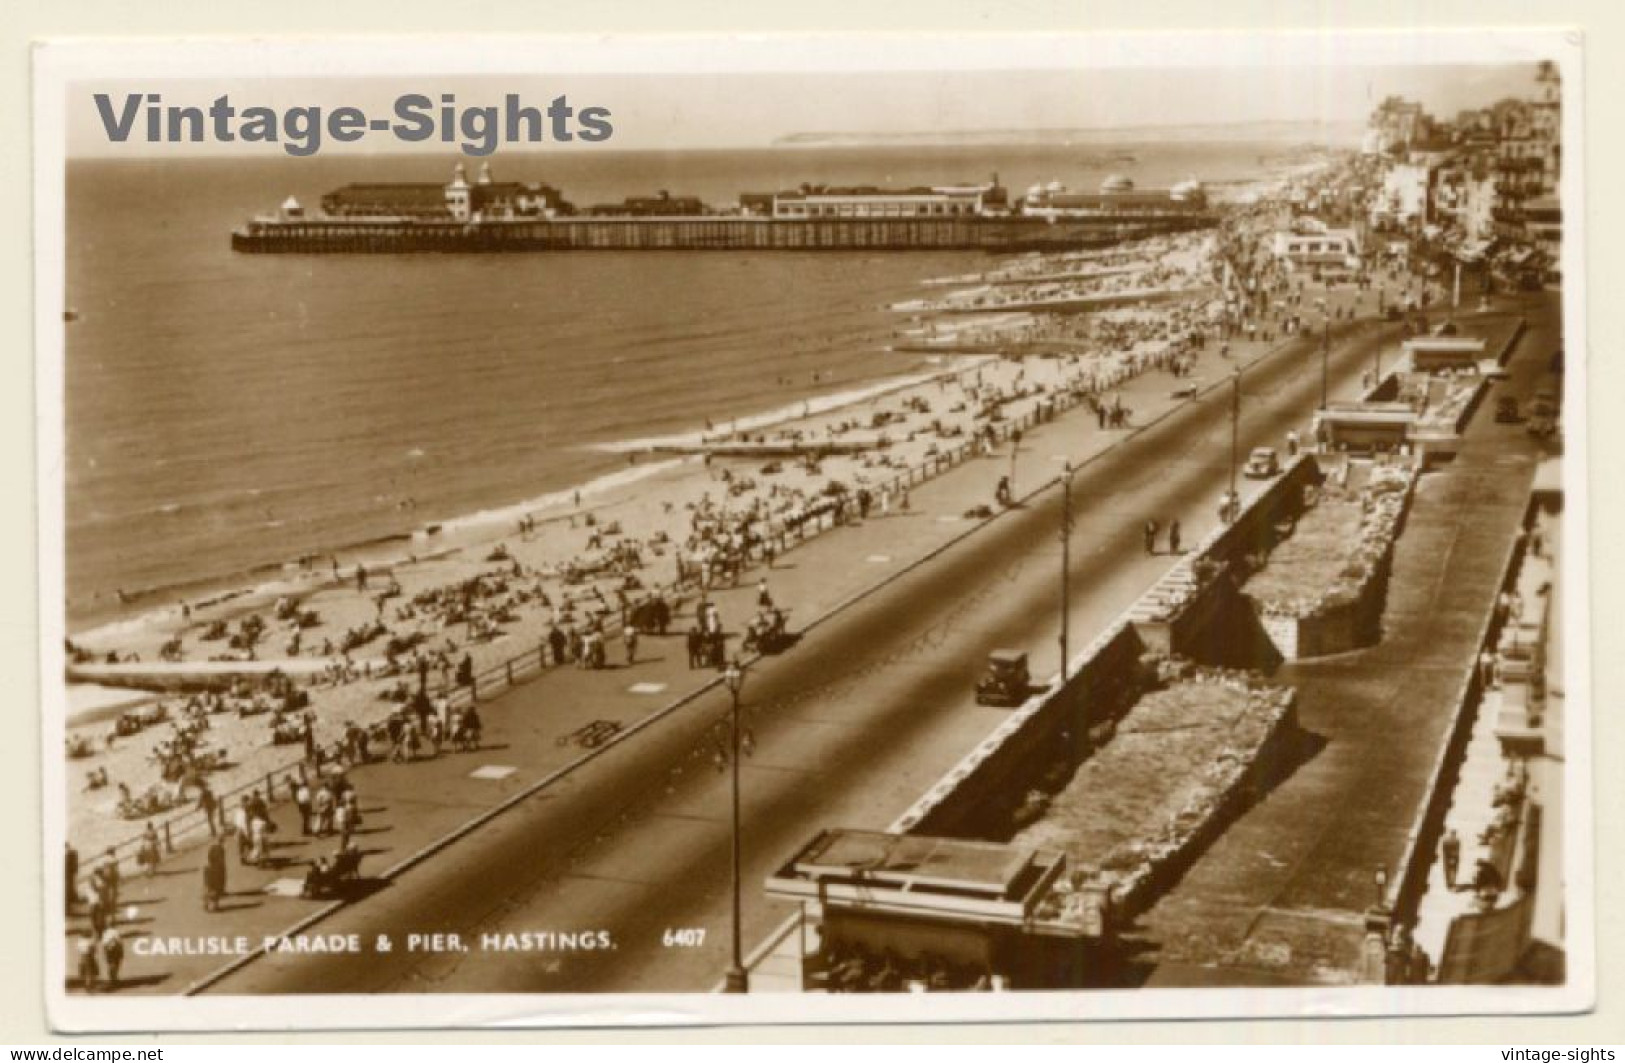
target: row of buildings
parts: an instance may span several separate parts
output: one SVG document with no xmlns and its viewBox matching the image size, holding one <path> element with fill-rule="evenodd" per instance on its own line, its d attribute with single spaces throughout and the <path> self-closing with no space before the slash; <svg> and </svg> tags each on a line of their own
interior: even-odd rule
<svg viewBox="0 0 1625 1063">
<path fill-rule="evenodd" d="M 1521 271 L 1537 271 L 1548 281 L 1560 279 L 1562 213 L 1559 195 L 1562 170 L 1560 80 L 1555 63 L 1539 64 L 1526 97 L 1507 97 L 1485 108 L 1462 110 L 1449 122 L 1427 114 L 1421 104 L 1396 97 L 1386 98 L 1373 113 L 1362 151 L 1375 165 L 1367 206 L 1372 230 L 1414 232 L 1445 243 L 1465 260 L 1492 255 Z"/>
</svg>

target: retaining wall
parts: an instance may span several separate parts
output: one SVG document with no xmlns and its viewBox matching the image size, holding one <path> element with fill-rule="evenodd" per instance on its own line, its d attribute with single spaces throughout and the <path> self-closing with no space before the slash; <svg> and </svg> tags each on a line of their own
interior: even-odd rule
<svg viewBox="0 0 1625 1063">
<path fill-rule="evenodd" d="M 1260 626 L 1283 659 L 1292 660 L 1336 654 L 1373 645 L 1380 639 L 1382 617 L 1395 545 L 1404 528 L 1416 482 L 1413 476 L 1405 492 L 1399 516 L 1381 557 L 1362 584 L 1355 598 L 1304 617 L 1269 615 L 1252 598 L 1245 598 L 1257 617 Z"/>
<path fill-rule="evenodd" d="M 1139 657 L 1148 652 L 1187 653 L 1226 636 L 1221 603 L 1233 590 L 1226 579 L 1215 578 L 1192 594 L 1169 598 L 1169 587 L 1190 576 L 1195 561 L 1207 559 L 1222 561 L 1270 540 L 1277 522 L 1302 508 L 1303 487 L 1320 479 L 1319 467 L 1310 455 L 1302 454 L 1275 481 L 1246 503 L 1234 522 L 1215 528 L 1123 615 L 1073 657 L 1066 683 L 1053 682 L 1014 711 L 891 826 L 895 832 L 966 837 L 1016 805 L 1047 768 L 1068 757 L 1074 764 L 1091 749 L 1091 730 L 1100 726 L 1135 693 Z"/>
</svg>

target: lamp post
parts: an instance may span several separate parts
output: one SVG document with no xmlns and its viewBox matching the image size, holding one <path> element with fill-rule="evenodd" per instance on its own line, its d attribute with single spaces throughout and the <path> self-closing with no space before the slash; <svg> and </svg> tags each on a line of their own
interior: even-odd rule
<svg viewBox="0 0 1625 1063">
<path fill-rule="evenodd" d="M 1237 367 L 1232 375 L 1231 431 L 1230 436 L 1229 491 L 1230 498 L 1236 497 L 1239 454 L 1239 417 L 1241 394 L 1240 386 L 1242 373 L 1241 367 Z"/>
<path fill-rule="evenodd" d="M 725 991 L 729 993 L 748 993 L 748 976 L 743 966 L 741 940 L 741 846 L 740 801 L 740 731 L 739 720 L 741 696 L 744 673 L 736 659 L 728 664 L 723 677 L 731 696 L 731 735 L 732 881 L 732 961 L 725 975 Z"/>
<path fill-rule="evenodd" d="M 1069 459 L 1064 465 L 1062 477 L 1063 501 L 1060 533 L 1061 547 L 1060 596 L 1060 685 L 1064 689 L 1067 679 L 1069 660 L 1069 549 L 1072 526 L 1071 497 L 1071 484 L 1073 468 Z"/>
<path fill-rule="evenodd" d="M 1018 428 L 1013 430 L 1010 437 L 1011 443 L 1009 484 L 1010 496 L 1013 504 L 1016 494 L 1015 484 L 1016 480 L 1016 465 L 1019 448 L 1023 438 L 1021 430 Z"/>
<path fill-rule="evenodd" d="M 1324 411 L 1327 407 L 1328 399 L 1328 371 L 1329 349 L 1329 325 L 1330 319 L 1329 314 L 1323 318 L 1323 331 L 1321 349 L 1321 370 L 1321 394 L 1320 409 Z"/>
</svg>

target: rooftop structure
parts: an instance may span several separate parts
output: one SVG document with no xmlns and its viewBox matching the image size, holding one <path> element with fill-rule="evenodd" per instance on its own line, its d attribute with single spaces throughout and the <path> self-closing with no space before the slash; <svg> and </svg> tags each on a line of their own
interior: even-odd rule
<svg viewBox="0 0 1625 1063">
<path fill-rule="evenodd" d="M 748 212 L 767 213 L 776 218 L 807 218 L 826 217 L 859 218 L 968 216 L 1003 213 L 1007 210 L 1008 196 L 995 175 L 988 184 L 925 186 L 891 189 L 875 186 L 835 186 L 804 184 L 797 189 L 778 192 L 769 197 L 757 193 L 741 196 L 741 206 Z"/>
<path fill-rule="evenodd" d="M 1020 205 L 1021 212 L 1028 215 L 1055 217 L 1084 216 L 1120 212 L 1191 212 L 1206 209 L 1206 195 L 1201 185 L 1193 180 L 1181 182 L 1168 189 L 1136 190 L 1132 180 L 1122 175 L 1111 175 L 1103 181 L 1097 193 L 1075 192 L 1055 181 L 1030 187 Z"/>
<path fill-rule="evenodd" d="M 547 184 L 493 181 L 489 164 L 483 164 L 477 182 L 469 185 L 463 165 L 455 167 L 451 181 L 445 184 L 424 182 L 402 183 L 350 183 L 321 197 L 323 214 L 339 218 L 399 218 L 466 221 L 481 218 L 549 217 L 572 212 L 558 190 Z"/>
</svg>

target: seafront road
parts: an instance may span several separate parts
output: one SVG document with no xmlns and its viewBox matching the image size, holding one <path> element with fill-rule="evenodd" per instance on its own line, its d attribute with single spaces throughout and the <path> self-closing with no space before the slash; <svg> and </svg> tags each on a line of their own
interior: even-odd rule
<svg viewBox="0 0 1625 1063">
<path fill-rule="evenodd" d="M 143 956 L 137 947 L 125 968 L 135 988 L 174 994 L 202 981 L 217 993 L 428 991 L 488 992 L 705 990 L 714 984 L 728 956 L 728 776 L 716 764 L 728 702 L 714 687 L 306 931 L 310 934 L 357 934 L 367 946 L 360 954 L 263 956 L 215 982 L 222 956 Z M 970 692 L 987 650 L 1006 645 L 1029 649 L 1040 677 L 1057 666 L 1058 491 L 1048 490 L 818 624 L 790 651 L 752 666 L 743 697 L 754 752 L 743 761 L 746 949 L 781 921 L 787 909 L 763 898 L 758 884 L 780 859 L 822 826 L 884 827 L 1001 720 L 1003 711 L 976 706 Z M 1015 459 L 1018 495 L 1056 477 L 1060 456 L 1087 459 L 1075 478 L 1071 620 L 1074 650 L 1122 611 L 1173 562 L 1143 553 L 1143 521 L 1179 519 L 1190 542 L 1212 526 L 1229 459 L 1229 389 L 1222 387 L 1132 437 L 1100 431 L 1085 408 L 1028 432 Z M 602 672 L 557 670 L 486 705 L 487 748 L 413 764 L 368 766 L 353 775 L 363 799 L 365 871 L 376 875 L 584 754 L 558 740 L 596 718 L 632 726 L 715 674 L 688 671 L 681 637 L 645 640 L 635 665 Z M 991 500 L 993 483 L 1011 467 L 1007 446 L 914 489 L 910 508 L 830 533 L 788 554 L 766 578 L 796 628 L 967 531 L 964 510 Z M 140 911 L 129 932 L 156 938 L 248 937 L 252 945 L 322 909 L 318 903 L 264 893 L 268 880 L 296 881 L 319 846 L 302 844 L 284 807 L 279 836 L 288 867 L 262 872 L 235 868 L 226 912 L 200 912 L 197 850 L 170 859 L 157 879 L 128 881 L 124 901 Z M 1295 342 L 1247 374 L 1240 447 L 1279 443 L 1290 426 L 1302 430 L 1321 388 L 1318 341 Z M 1379 345 L 1386 363 L 1397 354 L 1397 327 L 1366 322 L 1330 358 L 1334 392 L 1347 395 Z M 1122 389 L 1139 420 L 1171 405 L 1172 377 L 1152 372 Z M 754 574 L 741 589 L 716 596 L 732 627 L 754 608 Z M 525 948 L 524 934 L 571 934 L 609 948 Z M 1229 366 L 1210 349 L 1195 375 L 1212 384 Z M 459 934 L 423 949 L 410 950 L 407 935 Z M 666 930 L 700 932 L 669 946 Z M 395 945 L 388 953 L 371 948 L 382 933 Z"/>
</svg>

